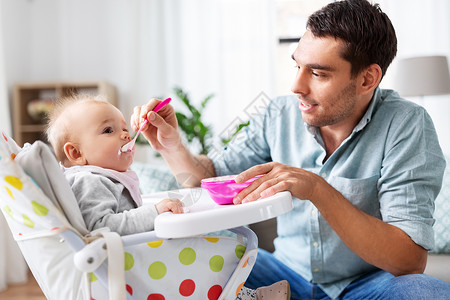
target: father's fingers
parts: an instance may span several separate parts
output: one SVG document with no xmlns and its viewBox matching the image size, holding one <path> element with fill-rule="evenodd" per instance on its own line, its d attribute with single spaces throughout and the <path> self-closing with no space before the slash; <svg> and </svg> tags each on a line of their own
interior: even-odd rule
<svg viewBox="0 0 450 300">
<path fill-rule="evenodd" d="M 273 163 L 264 163 L 266 164 L 257 165 L 250 168 L 245 171 L 238 174 L 235 178 L 236 183 L 242 183 L 258 175 L 262 175 L 267 173 L 271 171 L 273 168 Z"/>
<path fill-rule="evenodd" d="M 145 119 L 150 111 L 152 111 L 162 100 L 154 98 L 152 98 L 147 104 L 143 105 L 141 110 L 140 117 L 143 119 Z"/>
<path fill-rule="evenodd" d="M 266 175 L 256 180 L 247 188 L 242 191 L 233 199 L 233 204 L 237 204 L 255 201 L 262 197 L 267 197 L 276 193 L 278 191 L 273 187 L 279 182 L 278 178 L 270 178 Z"/>
<path fill-rule="evenodd" d="M 159 114 L 152 111 L 150 111 L 147 117 L 149 121 L 150 124 L 157 128 L 162 135 L 168 135 L 172 129 L 172 128 L 164 119 L 164 118 L 159 115 Z"/>
<path fill-rule="evenodd" d="M 140 115 L 141 107 L 139 106 L 135 106 L 133 110 L 133 113 L 130 120 L 130 124 L 133 130 L 136 131 L 139 129 L 140 119 Z"/>
</svg>

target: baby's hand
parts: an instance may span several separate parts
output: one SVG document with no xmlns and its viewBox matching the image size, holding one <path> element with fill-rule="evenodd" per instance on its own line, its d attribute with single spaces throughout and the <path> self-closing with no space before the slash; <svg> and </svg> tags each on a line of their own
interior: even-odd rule
<svg viewBox="0 0 450 300">
<path fill-rule="evenodd" d="M 172 213 L 179 214 L 184 212 L 182 202 L 178 199 L 163 199 L 163 200 L 156 204 L 155 206 L 157 210 L 158 214 L 171 211 Z"/>
</svg>

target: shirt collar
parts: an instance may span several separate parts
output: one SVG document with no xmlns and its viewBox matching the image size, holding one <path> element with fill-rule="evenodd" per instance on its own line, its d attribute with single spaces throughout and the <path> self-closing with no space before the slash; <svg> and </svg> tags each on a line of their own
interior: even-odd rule
<svg viewBox="0 0 450 300">
<path fill-rule="evenodd" d="M 355 127 L 353 131 L 357 132 L 361 130 L 370 122 L 375 110 L 375 107 L 382 101 L 381 98 L 381 94 L 380 89 L 381 88 L 377 87 L 374 92 L 373 96 L 365 113 L 358 124 Z"/>
</svg>

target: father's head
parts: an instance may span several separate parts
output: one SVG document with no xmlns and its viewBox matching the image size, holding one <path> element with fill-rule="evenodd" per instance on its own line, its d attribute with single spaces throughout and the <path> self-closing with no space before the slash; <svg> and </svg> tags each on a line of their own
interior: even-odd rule
<svg viewBox="0 0 450 300">
<path fill-rule="evenodd" d="M 396 55 L 397 49 L 397 40 L 394 28 L 390 20 L 386 14 L 382 12 L 377 3 L 373 5 L 365 0 L 345 0 L 331 3 L 310 16 L 307 23 L 307 28 L 316 37 L 326 37 L 330 36 L 341 39 L 344 43 L 341 54 L 342 58 L 350 62 L 352 67 L 351 72 L 352 76 L 356 76 L 361 71 L 370 65 L 374 63 L 379 65 L 384 76 L 388 67 Z"/>
</svg>

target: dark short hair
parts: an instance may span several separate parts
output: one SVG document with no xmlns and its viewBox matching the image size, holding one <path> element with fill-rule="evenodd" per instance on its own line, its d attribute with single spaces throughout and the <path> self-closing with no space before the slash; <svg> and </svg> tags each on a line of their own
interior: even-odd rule
<svg viewBox="0 0 450 300">
<path fill-rule="evenodd" d="M 331 36 L 343 40 L 345 45 L 341 54 L 342 58 L 351 63 L 351 75 L 355 76 L 368 66 L 374 63 L 378 64 L 382 70 L 382 75 L 384 76 L 397 51 L 397 40 L 394 28 L 390 20 L 386 14 L 382 12 L 378 4 L 372 4 L 365 0 L 346 0 L 331 3 L 311 15 L 308 20 L 307 25 L 307 29 L 311 31 L 314 36 L 319 37 Z"/>
</svg>

